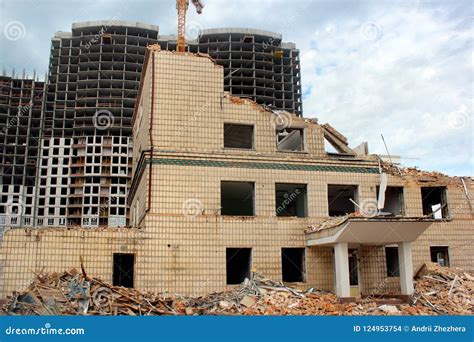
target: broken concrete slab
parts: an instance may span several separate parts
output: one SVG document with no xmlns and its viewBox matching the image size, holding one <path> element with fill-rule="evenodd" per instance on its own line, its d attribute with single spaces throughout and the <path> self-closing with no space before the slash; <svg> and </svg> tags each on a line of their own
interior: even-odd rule
<svg viewBox="0 0 474 342">
<path fill-rule="evenodd" d="M 255 304 L 256 300 L 254 297 L 246 296 L 244 296 L 240 302 L 240 304 L 246 307 L 251 307 Z"/>
</svg>

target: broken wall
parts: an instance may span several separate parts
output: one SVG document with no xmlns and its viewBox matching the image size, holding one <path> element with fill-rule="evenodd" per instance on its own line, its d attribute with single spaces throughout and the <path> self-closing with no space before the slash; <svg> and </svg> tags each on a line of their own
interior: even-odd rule
<svg viewBox="0 0 474 342">
<path fill-rule="evenodd" d="M 222 153 L 224 149 L 224 123 L 245 124 L 254 125 L 255 139 L 255 151 L 240 151 L 224 150 L 230 155 L 239 155 L 254 156 L 257 151 L 266 155 L 281 156 L 277 151 L 275 131 L 277 127 L 285 127 L 306 128 L 305 135 L 306 153 L 302 153 L 298 158 L 308 158 L 321 157 L 325 155 L 322 131 L 318 125 L 286 112 L 277 117 L 249 100 L 234 97 L 223 91 L 223 68 L 213 62 L 210 58 L 197 56 L 190 54 L 178 54 L 166 51 L 150 53 L 146 69 L 147 75 L 152 74 L 154 63 L 155 91 L 151 98 L 140 99 L 139 104 L 147 103 L 153 99 L 154 103 L 153 124 L 153 144 L 163 150 L 167 150 L 206 153 Z M 150 91 L 142 91 L 141 97 L 147 97 Z M 137 108 L 137 114 L 141 111 L 140 104 Z M 145 125 L 141 130 L 149 130 Z M 134 135 L 141 134 L 134 130 Z"/>
</svg>

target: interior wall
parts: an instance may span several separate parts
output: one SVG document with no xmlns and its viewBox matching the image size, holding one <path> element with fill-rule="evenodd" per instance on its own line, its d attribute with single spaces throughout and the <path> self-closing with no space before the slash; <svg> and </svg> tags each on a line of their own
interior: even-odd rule
<svg viewBox="0 0 474 342">
<path fill-rule="evenodd" d="M 384 207 L 382 211 L 391 213 L 395 215 L 403 215 L 404 211 L 403 188 L 401 187 L 387 187 L 385 193 L 385 202 Z M 377 191 L 378 194 L 378 188 Z"/>
</svg>

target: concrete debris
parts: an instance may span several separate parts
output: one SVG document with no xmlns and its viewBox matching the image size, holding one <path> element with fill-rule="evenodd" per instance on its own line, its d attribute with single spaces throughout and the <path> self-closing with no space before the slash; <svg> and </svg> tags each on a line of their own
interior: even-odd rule
<svg viewBox="0 0 474 342">
<path fill-rule="evenodd" d="M 320 231 L 323 230 L 333 228 L 341 225 L 346 222 L 351 218 L 356 218 L 358 217 L 363 218 L 364 216 L 361 212 L 357 211 L 352 213 L 341 216 L 339 216 L 331 217 L 316 225 L 313 225 L 309 226 L 305 229 L 305 233 L 307 234 Z"/>
<path fill-rule="evenodd" d="M 326 123 L 321 125 L 321 127 L 326 131 L 330 132 L 333 136 L 337 137 L 338 140 L 343 143 L 347 146 L 348 144 L 348 139 L 343 134 L 338 131 L 332 126 L 328 123 Z"/>
<path fill-rule="evenodd" d="M 450 315 L 472 315 L 474 311 L 474 273 L 465 271 L 455 268 L 442 267 L 435 263 L 426 263 L 417 271 L 415 276 L 416 282 L 416 289 L 414 301 L 420 303 L 426 307 L 431 309 L 439 314 Z"/>
<path fill-rule="evenodd" d="M 333 127 L 327 123 L 322 125 L 321 126 L 324 136 L 329 143 L 340 153 L 355 155 L 355 153 L 352 149 L 348 147 L 348 139 Z"/>
<path fill-rule="evenodd" d="M 397 308 L 396 306 L 392 305 L 382 305 L 378 307 L 378 308 L 383 311 L 390 314 L 398 313 L 400 312 Z"/>
<path fill-rule="evenodd" d="M 225 309 L 230 307 L 231 305 L 232 304 L 227 301 L 220 301 L 219 304 L 220 307 Z"/>
<path fill-rule="evenodd" d="M 451 176 L 446 175 L 440 172 L 433 171 L 429 171 L 421 170 L 415 167 L 402 167 L 393 163 L 381 161 L 380 165 L 382 171 L 389 174 L 393 176 L 397 176 L 403 178 L 408 181 L 413 181 L 419 184 L 422 184 L 426 186 L 433 185 L 449 185 L 447 184 L 455 185 L 464 190 L 464 185 L 463 185 L 465 177 Z"/>
<path fill-rule="evenodd" d="M 353 148 L 352 149 L 357 156 L 367 156 L 369 153 L 368 142 L 362 142 L 357 146 Z"/>
<path fill-rule="evenodd" d="M 468 273 L 464 272 L 463 274 L 465 278 L 471 281 L 474 281 L 474 277 L 472 276 Z"/>
<path fill-rule="evenodd" d="M 245 296 L 244 296 L 240 302 L 240 304 L 246 307 L 251 307 L 255 304 L 256 300 L 255 297 Z"/>
<path fill-rule="evenodd" d="M 206 58 L 207 58 L 213 62 L 216 63 L 216 60 L 209 55 L 210 54 L 199 52 L 195 53 L 194 54 L 194 55 L 199 57 Z"/>
<path fill-rule="evenodd" d="M 235 96 L 233 96 L 229 95 L 229 99 L 232 103 L 241 105 L 245 103 L 245 100 L 242 98 Z"/>
<path fill-rule="evenodd" d="M 157 51 L 157 52 L 161 51 L 161 48 L 159 44 L 150 44 L 152 45 L 148 45 L 147 48 L 148 50 L 153 51 Z"/>
<path fill-rule="evenodd" d="M 319 224 L 315 225 L 308 226 L 305 230 L 306 235 L 307 234 L 320 231 L 322 230 L 331 228 L 336 227 L 344 223 L 349 220 L 350 216 L 350 214 L 347 215 L 334 217 L 325 220 Z"/>
<path fill-rule="evenodd" d="M 176 296 L 166 297 L 158 294 L 144 293 L 134 289 L 112 286 L 96 278 L 88 277 L 85 273 L 74 270 L 61 273 L 39 274 L 29 287 L 9 298 L 4 308 L 5 313 L 11 315 L 436 315 L 443 314 L 470 315 L 474 313 L 472 300 L 474 287 L 474 273 L 431 265 L 426 265 L 417 272 L 416 293 L 411 304 L 404 304 L 399 300 L 391 298 L 363 298 L 353 302 L 343 303 L 332 293 L 311 288 L 305 291 L 287 286 L 280 282 L 276 282 L 255 273 L 241 285 L 229 288 L 225 291 L 197 297 Z"/>
</svg>

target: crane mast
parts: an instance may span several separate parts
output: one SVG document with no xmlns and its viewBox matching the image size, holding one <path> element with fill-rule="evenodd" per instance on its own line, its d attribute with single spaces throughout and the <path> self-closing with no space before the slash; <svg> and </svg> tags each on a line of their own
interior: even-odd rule
<svg viewBox="0 0 474 342">
<path fill-rule="evenodd" d="M 177 51 L 183 53 L 185 52 L 186 44 L 186 14 L 189 3 L 189 0 L 176 0 L 176 6 L 178 14 L 178 30 L 177 47 Z M 196 7 L 196 12 L 201 15 L 202 9 L 204 7 L 200 0 L 192 0 L 193 5 Z"/>
</svg>

